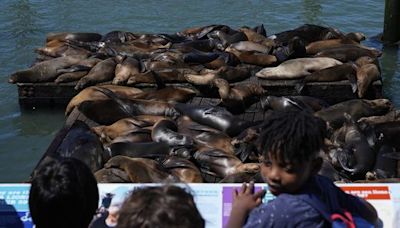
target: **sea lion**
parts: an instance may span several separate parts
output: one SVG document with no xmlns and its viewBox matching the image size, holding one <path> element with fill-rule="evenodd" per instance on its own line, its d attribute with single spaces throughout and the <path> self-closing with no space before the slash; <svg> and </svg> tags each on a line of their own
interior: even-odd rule
<svg viewBox="0 0 400 228">
<path fill-rule="evenodd" d="M 131 182 L 128 175 L 122 170 L 117 168 L 111 168 L 105 169 L 107 168 L 102 168 L 94 173 L 95 178 L 98 183 L 129 183 Z"/>
<path fill-rule="evenodd" d="M 175 69 L 177 68 L 173 69 L 167 69 L 157 70 L 153 71 L 153 70 L 142 73 L 135 74 L 130 76 L 127 82 L 127 85 L 135 85 L 141 83 L 148 83 L 153 84 L 162 85 L 165 83 L 182 83 L 186 82 L 186 80 L 184 76 L 186 73 L 195 73 L 195 71 L 191 70 L 186 69 L 188 68 Z"/>
<path fill-rule="evenodd" d="M 66 108 L 65 114 L 66 116 L 77 106 L 84 101 L 89 100 L 105 100 L 110 98 L 103 93 L 97 90 L 96 90 L 94 86 L 83 89 L 82 91 L 81 91 L 71 99 Z M 131 96 L 142 92 L 142 90 L 136 88 L 123 86 L 111 85 L 101 85 L 98 87 L 104 87 L 111 90 L 112 91 L 122 97 L 129 97 Z"/>
<path fill-rule="evenodd" d="M 347 113 L 351 115 L 354 120 L 356 121 L 362 117 L 365 117 L 378 115 L 382 115 L 388 112 L 392 107 L 391 102 L 387 99 L 377 99 L 373 100 L 357 99 L 353 99 L 336 104 L 329 107 L 321 110 L 315 113 L 316 116 L 321 118 L 325 120 L 331 128 L 336 129 L 340 127 L 344 123 L 345 119 L 342 113 Z"/>
<path fill-rule="evenodd" d="M 222 151 L 228 154 L 234 155 L 235 153 L 235 149 L 231 143 L 232 139 L 230 137 L 223 133 L 209 132 L 206 131 L 199 134 L 193 136 L 193 139 L 196 143 L 197 144 L 202 147 L 207 147 L 217 149 Z"/>
<path fill-rule="evenodd" d="M 242 172 L 251 172 L 256 173 L 259 169 L 259 163 L 242 163 L 239 159 L 232 155 L 227 154 L 219 150 L 215 149 L 205 149 L 207 150 L 198 151 L 193 155 L 196 161 L 200 166 L 200 170 L 203 172 L 216 177 L 223 178 L 230 174 Z"/>
<path fill-rule="evenodd" d="M 194 143 L 193 139 L 189 136 L 181 134 L 177 132 L 178 129 L 176 124 L 173 121 L 164 119 L 165 120 L 161 120 L 154 125 L 151 136 L 152 136 L 153 141 L 158 142 L 162 142 L 166 143 L 170 146 L 183 146 L 190 147 L 194 145 Z"/>
<path fill-rule="evenodd" d="M 365 46 L 359 44 L 359 42 L 353 40 L 348 38 L 344 38 L 346 39 L 333 39 L 317 41 L 311 43 L 306 46 L 306 51 L 308 55 L 314 55 L 318 53 L 319 52 L 332 48 L 338 48 L 344 46 L 342 45 L 346 45 L 350 44 L 359 47 L 367 49 L 369 48 Z"/>
<path fill-rule="evenodd" d="M 377 123 L 372 125 L 372 128 L 374 131 L 377 139 L 379 137 L 383 144 L 387 145 L 392 146 L 398 151 L 400 151 L 400 142 L 398 138 L 400 134 L 400 121 L 393 121 L 389 122 Z"/>
<path fill-rule="evenodd" d="M 100 41 L 102 37 L 103 36 L 97 33 L 76 33 L 62 32 L 60 33 L 48 33 L 46 36 L 46 42 L 49 42 L 53 40 L 74 40 L 86 42 Z"/>
<path fill-rule="evenodd" d="M 120 155 L 126 156 L 132 158 L 152 158 L 152 159 L 165 157 L 170 154 L 170 149 L 167 143 L 159 142 L 143 142 L 139 143 L 125 142 L 118 142 L 105 146 L 105 151 L 108 156 L 112 158 L 113 157 Z"/>
<path fill-rule="evenodd" d="M 308 111 L 313 112 L 313 109 L 307 105 L 307 104 L 302 101 L 298 99 L 294 99 L 293 97 L 289 97 L 281 96 L 283 97 L 273 96 L 263 96 L 260 101 L 262 109 L 264 110 L 271 109 L 277 111 L 299 110 L 304 110 Z"/>
<path fill-rule="evenodd" d="M 127 135 L 129 133 L 151 125 L 152 124 L 143 121 L 139 121 L 134 118 L 130 117 L 132 118 L 127 118 L 121 119 L 110 125 L 106 126 L 107 125 L 102 125 L 94 127 L 92 127 L 92 130 L 100 137 L 106 139 L 106 141 L 110 141 L 119 136 Z"/>
<path fill-rule="evenodd" d="M 357 93 L 359 98 L 364 98 L 369 87 L 372 83 L 373 82 L 379 79 L 380 79 L 380 73 L 378 67 L 374 64 L 366 64 L 359 67 L 357 69 Z"/>
<path fill-rule="evenodd" d="M 118 63 L 115 68 L 115 76 L 112 82 L 112 84 L 121 85 L 126 84 L 126 82 L 132 74 L 133 75 L 134 75 L 140 72 L 139 63 L 135 58 L 130 57 L 126 57 L 123 61 L 122 63 Z"/>
<path fill-rule="evenodd" d="M 381 123 L 390 122 L 395 122 L 400 120 L 400 110 L 393 110 L 384 115 L 378 116 L 374 116 L 364 117 L 360 118 L 357 122 L 362 123 L 373 125 Z"/>
<path fill-rule="evenodd" d="M 134 100 L 122 99 L 112 100 L 107 100 L 85 101 L 80 104 L 78 108 L 86 117 L 100 124 L 105 125 L 109 125 L 120 119 L 134 116 L 139 115 L 147 115 L 164 116 L 174 118 L 180 115 L 179 114 L 172 105 L 165 102 L 151 101 L 142 100 L 138 99 Z M 108 107 L 105 110 L 104 107 Z"/>
<path fill-rule="evenodd" d="M 151 135 L 151 131 L 149 130 L 139 130 L 137 131 L 133 131 L 121 136 L 119 136 L 113 139 L 112 141 L 108 142 L 103 142 L 103 145 L 107 146 L 107 145 L 120 142 L 139 143 L 147 142 L 151 142 L 152 140 Z"/>
<path fill-rule="evenodd" d="M 226 33 L 223 31 L 219 30 L 215 30 L 215 31 L 208 33 L 207 36 L 209 39 L 213 39 L 218 40 L 221 42 L 221 45 L 215 45 L 218 49 L 223 50 L 228 46 L 231 44 L 243 41 L 247 41 L 247 37 L 244 32 L 239 31 L 235 31 L 230 33 L 231 34 Z"/>
<path fill-rule="evenodd" d="M 300 78 L 309 75 L 314 71 L 321 70 L 330 67 L 343 64 L 341 62 L 332 58 L 324 57 L 317 58 L 303 58 L 293 59 L 283 62 L 279 66 L 275 67 L 267 67 L 256 73 L 257 77 L 268 79 L 291 79 Z"/>
<path fill-rule="evenodd" d="M 101 59 L 93 57 L 89 57 L 91 58 L 84 59 L 77 64 L 75 65 L 73 65 L 67 68 L 59 69 L 56 71 L 59 73 L 68 73 L 80 71 L 90 71 L 91 67 L 92 68 L 98 63 L 102 61 Z"/>
<path fill-rule="evenodd" d="M 266 54 L 270 53 L 270 52 L 272 48 L 271 46 L 267 46 L 257 43 L 250 41 L 239 41 L 241 42 L 234 43 L 230 45 L 229 46 L 226 51 L 228 51 L 231 49 L 235 49 L 239 51 L 246 51 L 250 52 L 251 51 L 258 52 Z"/>
<path fill-rule="evenodd" d="M 74 88 L 76 89 L 74 90 L 81 90 L 86 87 L 102 82 L 109 81 L 113 79 L 115 75 L 114 73 L 116 64 L 114 60 L 114 58 L 109 58 L 107 59 L 102 61 L 98 63 L 91 69 L 87 75 L 80 79 Z"/>
<path fill-rule="evenodd" d="M 355 61 L 359 58 L 363 56 L 367 56 L 371 57 L 376 58 L 382 55 L 382 52 L 376 49 L 371 49 L 361 48 L 355 45 L 347 44 L 349 45 L 343 45 L 339 47 L 335 48 L 332 48 L 321 51 L 314 55 L 314 57 L 328 57 L 336 59 L 342 62 Z"/>
<path fill-rule="evenodd" d="M 57 70 L 65 68 L 78 63 L 84 59 L 88 57 L 84 55 L 76 55 L 70 56 L 60 57 L 38 63 L 26 70 L 18 71 L 12 74 L 9 78 L 8 83 L 30 83 L 47 82 L 52 81 L 60 74 Z"/>
<path fill-rule="evenodd" d="M 65 157 L 72 157 L 82 161 L 90 168 L 93 173 L 103 167 L 105 156 L 100 140 L 98 138 L 90 129 L 85 123 L 77 119 L 72 125 L 68 132 L 61 143 L 58 147 L 56 151 L 56 156 Z"/>
<path fill-rule="evenodd" d="M 251 51 L 240 51 L 233 48 L 228 47 L 225 51 L 229 52 L 233 54 L 243 63 L 255 65 L 260 66 L 269 66 L 274 64 L 278 61 L 276 57 L 276 56 L 269 54 L 262 53 Z"/>
<path fill-rule="evenodd" d="M 357 68 L 354 64 L 350 63 L 343 63 L 343 64 L 330 67 L 320 70 L 314 72 L 304 77 L 302 81 L 298 84 L 295 86 L 296 90 L 300 93 L 303 89 L 307 82 L 329 82 L 334 81 L 349 80 L 350 83 L 352 87 L 354 93 L 357 89 L 357 83 L 356 72 Z"/>
<path fill-rule="evenodd" d="M 112 158 L 105 164 L 104 168 L 117 168 L 122 170 L 128 175 L 131 182 L 136 183 L 158 183 L 170 180 L 175 180 L 177 179 L 165 172 L 156 161 L 150 159 L 142 158 L 131 158 L 124 156 L 117 156 Z"/>
<path fill-rule="evenodd" d="M 261 96 L 266 92 L 262 86 L 252 83 L 244 83 L 236 85 L 231 88 L 229 82 L 222 78 L 218 78 L 213 80 L 212 84 L 218 88 L 218 92 L 220 97 L 222 101 L 222 105 L 228 109 L 231 113 L 236 114 L 243 113 L 251 105 L 258 101 Z"/>
<path fill-rule="evenodd" d="M 209 85 L 211 86 L 214 79 L 219 78 L 225 79 L 226 81 L 231 82 L 235 82 L 242 81 L 250 77 L 251 76 L 251 72 L 248 68 L 242 67 L 235 67 L 225 66 L 215 70 L 204 70 L 200 71 L 200 74 L 185 74 L 184 76 L 187 81 L 188 82 L 195 85 Z"/>
<path fill-rule="evenodd" d="M 147 100 L 161 101 L 170 102 L 186 102 L 193 98 L 198 92 L 194 88 L 184 87 L 179 86 L 173 87 L 169 86 L 158 90 L 156 90 L 145 92 L 131 96 L 131 98 Z"/>
<path fill-rule="evenodd" d="M 291 39 L 297 36 L 298 37 L 305 41 L 306 44 L 316 41 L 320 40 L 324 40 L 328 39 L 337 38 L 341 35 L 339 35 L 340 32 L 332 28 L 326 27 L 310 24 L 305 24 L 295 29 L 284 31 L 273 35 L 275 42 L 279 45 L 288 43 Z"/>
<path fill-rule="evenodd" d="M 351 177 L 357 179 L 361 179 L 365 177 L 366 172 L 372 169 L 375 163 L 376 155 L 365 136 L 361 131 L 357 123 L 353 120 L 351 116 L 346 113 L 344 114 L 345 120 L 343 127 L 339 130 L 339 134 L 343 133 L 341 137 L 344 139 L 344 144 L 342 145 L 350 151 L 354 157 L 355 163 L 353 167 L 349 167 L 345 164 L 348 163 L 340 159 L 339 160 L 344 170 L 350 172 Z M 340 137 L 338 134 L 336 137 Z"/>
<path fill-rule="evenodd" d="M 181 182 L 190 183 L 202 183 L 203 181 L 200 170 L 190 161 L 189 160 L 173 156 L 171 156 L 166 159 L 166 160 L 162 162 L 162 166 L 166 169 L 173 175 L 177 177 Z"/>
<path fill-rule="evenodd" d="M 275 43 L 273 39 L 267 38 L 267 37 L 256 32 L 248 28 L 243 27 L 238 30 L 244 32 L 248 40 L 253 42 L 258 43 L 271 48 L 275 47 Z"/>
<path fill-rule="evenodd" d="M 75 72 L 70 72 L 61 74 L 56 78 L 54 82 L 56 83 L 56 84 L 69 82 L 76 81 L 80 80 L 80 79 L 88 74 L 88 71 L 77 71 Z"/>
<path fill-rule="evenodd" d="M 244 129 L 252 125 L 253 123 L 238 119 L 225 109 L 220 107 L 200 106 L 191 105 L 189 104 L 177 103 L 173 106 L 183 115 L 187 115 L 193 120 L 197 122 L 214 128 L 222 131 L 230 136 L 234 136 L 240 133 Z"/>
</svg>

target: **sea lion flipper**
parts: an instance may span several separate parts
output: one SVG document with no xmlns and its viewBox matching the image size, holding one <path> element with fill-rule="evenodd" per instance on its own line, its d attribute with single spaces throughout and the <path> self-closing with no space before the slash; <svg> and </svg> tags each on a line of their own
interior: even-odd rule
<svg viewBox="0 0 400 228">
<path fill-rule="evenodd" d="M 353 93 L 356 93 L 357 89 L 358 89 L 357 84 L 357 79 L 355 74 L 348 74 L 347 77 L 350 83 L 352 90 Z"/>
</svg>

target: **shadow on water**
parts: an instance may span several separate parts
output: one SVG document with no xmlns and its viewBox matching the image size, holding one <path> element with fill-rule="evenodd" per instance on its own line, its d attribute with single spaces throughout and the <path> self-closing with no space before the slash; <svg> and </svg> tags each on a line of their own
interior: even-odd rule
<svg viewBox="0 0 400 228">
<path fill-rule="evenodd" d="M 303 0 L 303 10 L 302 12 L 305 19 L 305 23 L 314 24 L 321 24 L 322 22 L 320 18 L 321 14 L 321 8 L 322 10 L 321 4 L 319 0 Z"/>
<path fill-rule="evenodd" d="M 23 228 L 24 226 L 14 206 L 7 203 L 4 199 L 0 199 L 0 227 L 6 227 L 19 228 Z"/>
</svg>

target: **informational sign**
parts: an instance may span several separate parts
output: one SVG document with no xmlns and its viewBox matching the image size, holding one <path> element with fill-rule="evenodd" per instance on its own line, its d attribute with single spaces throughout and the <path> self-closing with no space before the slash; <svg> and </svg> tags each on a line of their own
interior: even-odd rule
<svg viewBox="0 0 400 228">
<path fill-rule="evenodd" d="M 232 206 L 234 189 L 239 189 L 242 184 L 178 184 L 182 187 L 185 188 L 193 194 L 197 207 L 205 220 L 207 228 L 219 228 L 224 227 L 228 220 Z M 374 206 L 377 210 L 384 227 L 395 228 L 400 227 L 400 188 L 400 184 L 339 184 L 338 186 L 348 193 L 354 195 L 364 198 Z M 34 227 L 29 211 L 28 201 L 30 184 L 0 184 L 0 227 Z M 107 207 L 119 208 L 131 191 L 141 187 L 159 185 L 157 184 L 99 184 L 99 195 L 100 193 L 99 207 L 103 205 L 107 201 Z M 275 197 L 268 190 L 263 200 L 264 204 Z M 267 184 L 256 184 L 255 192 L 263 189 L 267 190 Z"/>
</svg>

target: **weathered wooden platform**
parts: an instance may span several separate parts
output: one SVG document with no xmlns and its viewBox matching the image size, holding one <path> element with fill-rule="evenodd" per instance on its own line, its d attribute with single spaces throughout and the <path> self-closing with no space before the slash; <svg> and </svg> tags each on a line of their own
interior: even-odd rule
<svg viewBox="0 0 400 228">
<path fill-rule="evenodd" d="M 347 100 L 357 98 L 357 95 L 352 92 L 350 84 L 348 81 L 327 82 L 309 82 L 304 88 L 301 94 L 298 93 L 295 89 L 295 85 L 299 83 L 302 80 L 264 80 L 253 76 L 246 80 L 238 83 L 250 82 L 260 84 L 267 90 L 267 94 L 277 96 L 298 95 L 306 95 L 320 98 L 331 104 L 333 104 Z M 79 92 L 74 89 L 76 82 L 64 83 L 56 84 L 52 82 L 48 82 L 46 83 L 17 83 L 19 99 L 19 103 L 23 108 L 42 107 L 51 107 L 56 106 L 65 107 L 73 96 L 74 96 Z M 365 98 L 370 99 L 382 98 L 382 85 L 381 81 L 375 81 L 369 89 Z M 153 89 L 157 87 L 153 84 L 139 84 L 134 86 L 138 88 Z M 204 94 L 200 94 L 201 97 L 208 97 L 209 92 L 204 88 L 199 90 Z M 108 84 L 111 82 L 101 83 L 104 84 Z M 175 84 L 166 84 L 170 86 Z"/>
</svg>

